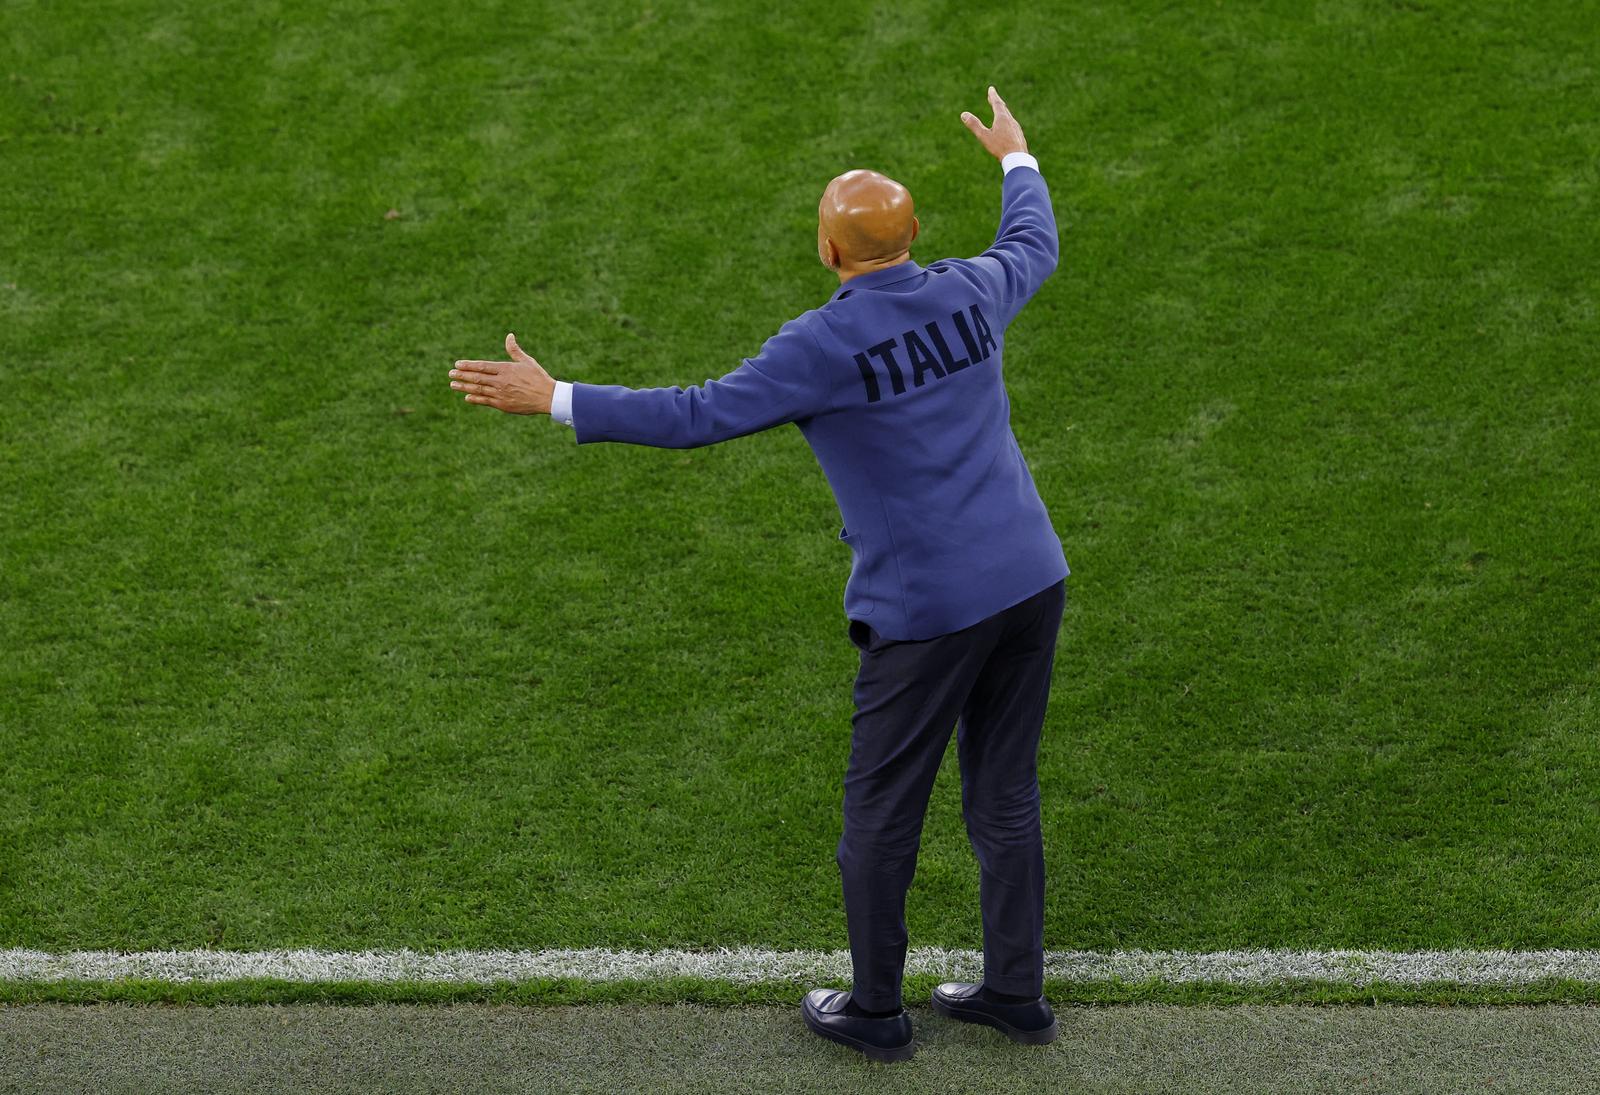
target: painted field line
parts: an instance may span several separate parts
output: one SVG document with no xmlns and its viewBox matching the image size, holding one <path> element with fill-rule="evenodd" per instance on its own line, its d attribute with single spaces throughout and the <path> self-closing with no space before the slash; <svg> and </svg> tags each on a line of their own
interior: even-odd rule
<svg viewBox="0 0 1600 1095">
<path fill-rule="evenodd" d="M 208 950 L 123 952 L 83 951 L 52 953 L 27 949 L 0 949 L 0 982 L 116 981 L 223 982 L 261 978 L 307 983 L 360 982 L 412 982 L 474 984 L 556 977 L 598 982 L 686 977 L 747 984 L 766 982 L 849 982 L 851 966 L 849 951 L 776 951 L 739 947 L 707 951 L 575 949 L 530 951 L 294 950 L 239 952 Z M 1208 952 L 1164 951 L 1047 951 L 1045 976 L 1079 983 L 1124 982 L 1207 983 L 1248 986 L 1314 980 L 1338 984 L 1513 986 L 1551 979 L 1600 984 L 1600 950 L 1457 950 L 1402 952 L 1370 950 L 1309 951 L 1257 949 Z M 931 974 L 955 980 L 981 981 L 982 952 L 925 947 L 908 952 L 906 974 Z"/>
</svg>

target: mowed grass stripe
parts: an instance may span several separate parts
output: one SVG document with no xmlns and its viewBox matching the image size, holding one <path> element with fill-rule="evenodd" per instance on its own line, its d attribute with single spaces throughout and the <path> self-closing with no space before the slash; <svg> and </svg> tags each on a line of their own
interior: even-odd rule
<svg viewBox="0 0 1600 1095">
<path fill-rule="evenodd" d="M 49 952 L 19 948 L 0 951 L 0 982 L 225 982 L 260 979 L 308 983 L 415 983 L 476 984 L 556 978 L 598 982 L 691 978 L 747 984 L 786 981 L 834 981 L 851 977 L 849 951 L 778 951 L 740 947 L 709 951 L 577 949 L 418 952 L 407 949 L 352 951 L 306 949 L 235 952 L 214 950 Z M 1600 985 L 1600 950 L 1438 950 L 1422 951 L 1245 949 L 1217 951 L 1058 951 L 1046 953 L 1046 978 L 1074 982 L 1150 982 L 1260 986 L 1302 981 L 1346 985 L 1413 985 L 1516 986 L 1554 980 Z M 940 976 L 958 980 L 982 979 L 981 951 L 927 947 L 908 952 L 906 976 Z"/>
</svg>

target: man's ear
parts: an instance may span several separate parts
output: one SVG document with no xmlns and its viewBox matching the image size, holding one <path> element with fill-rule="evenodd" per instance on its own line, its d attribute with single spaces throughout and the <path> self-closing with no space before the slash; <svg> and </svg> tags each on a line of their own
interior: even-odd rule
<svg viewBox="0 0 1600 1095">
<path fill-rule="evenodd" d="M 911 238 L 912 242 L 916 239 L 920 229 L 920 222 L 914 215 L 913 220 L 913 232 Z"/>
<path fill-rule="evenodd" d="M 825 242 L 826 257 L 823 263 L 831 270 L 836 270 L 839 268 L 841 261 L 838 249 L 829 237 Z"/>
</svg>

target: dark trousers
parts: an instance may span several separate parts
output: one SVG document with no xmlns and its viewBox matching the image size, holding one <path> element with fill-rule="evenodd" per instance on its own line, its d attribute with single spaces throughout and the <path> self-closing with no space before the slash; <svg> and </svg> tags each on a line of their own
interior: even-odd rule
<svg viewBox="0 0 1600 1095">
<path fill-rule="evenodd" d="M 863 621 L 850 620 L 849 635 L 862 654 L 856 683 L 851 751 L 844 781 L 843 828 L 837 849 L 854 975 L 853 998 L 866 1010 L 899 1008 L 908 936 L 903 907 L 914 872 L 928 800 L 953 727 L 956 723 L 964 819 L 979 867 L 985 983 L 997 992 L 1037 996 L 1043 992 L 1044 869 L 1037 760 L 1065 594 L 1065 580 L 961 631 L 921 641 L 885 640 Z"/>
</svg>

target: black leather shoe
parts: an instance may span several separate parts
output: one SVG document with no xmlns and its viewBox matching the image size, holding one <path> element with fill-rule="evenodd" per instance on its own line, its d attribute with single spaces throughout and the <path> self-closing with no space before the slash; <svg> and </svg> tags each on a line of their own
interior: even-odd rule
<svg viewBox="0 0 1600 1095">
<path fill-rule="evenodd" d="M 1046 1044 L 1056 1040 L 1059 1026 L 1049 1004 L 1042 995 L 1038 999 L 1020 1004 L 990 1003 L 979 996 L 981 985 L 953 982 L 940 984 L 932 991 L 932 1008 L 940 1014 L 958 1020 L 992 1026 L 1002 1031 L 1015 1042 L 1027 1044 Z"/>
<path fill-rule="evenodd" d="M 861 1017 L 846 1014 L 843 1009 L 850 999 L 850 991 L 824 988 L 807 991 L 801 1006 L 805 1023 L 818 1035 L 858 1050 L 871 1059 L 887 1062 L 909 1059 L 915 1052 L 911 1020 L 904 1008 L 894 1016 L 881 1018 Z"/>
</svg>

